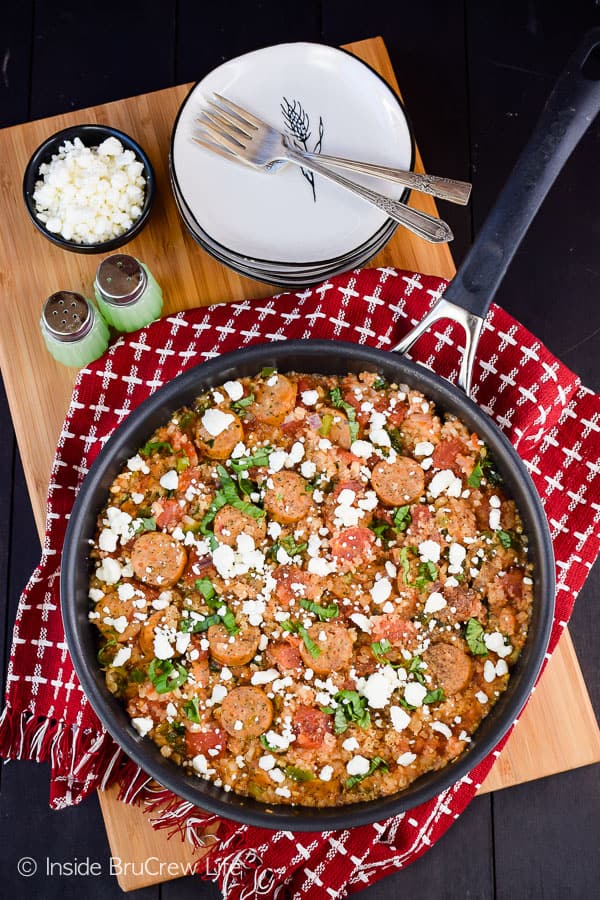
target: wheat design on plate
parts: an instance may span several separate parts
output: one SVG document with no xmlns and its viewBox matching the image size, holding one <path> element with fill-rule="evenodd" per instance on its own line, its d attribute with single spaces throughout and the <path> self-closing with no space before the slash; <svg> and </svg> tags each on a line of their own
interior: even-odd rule
<svg viewBox="0 0 600 900">
<path fill-rule="evenodd" d="M 310 125 L 310 118 L 299 100 L 290 101 L 284 96 L 280 108 L 286 128 L 298 149 L 314 153 L 321 153 L 324 131 L 323 118 L 319 116 L 317 135 L 311 148 L 309 143 L 312 136 Z M 302 174 L 310 185 L 314 203 L 317 199 L 316 192 L 315 177 L 314 173 L 301 167 Z"/>
</svg>

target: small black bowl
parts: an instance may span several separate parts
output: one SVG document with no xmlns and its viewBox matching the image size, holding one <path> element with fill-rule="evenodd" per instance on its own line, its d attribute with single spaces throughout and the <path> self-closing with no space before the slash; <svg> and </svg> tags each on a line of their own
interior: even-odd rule
<svg viewBox="0 0 600 900">
<path fill-rule="evenodd" d="M 51 242 L 64 249 L 82 253 L 98 253 L 111 251 L 123 245 L 135 237 L 144 226 L 149 216 L 155 193 L 155 177 L 149 158 L 139 145 L 130 137 L 121 131 L 105 125 L 87 124 L 72 126 L 60 131 L 48 138 L 36 149 L 26 168 L 23 181 L 23 194 L 26 207 L 32 221 L 38 230 Z M 120 141 L 124 148 L 133 151 L 138 161 L 143 163 L 146 183 L 144 202 L 140 216 L 127 231 L 114 238 L 98 243 L 78 243 L 48 231 L 43 222 L 37 217 L 33 197 L 36 183 L 40 179 L 39 170 L 42 163 L 49 163 L 53 155 L 57 154 L 61 145 L 68 140 L 72 141 L 78 137 L 86 147 L 96 147 L 109 137 L 114 137 Z"/>
</svg>

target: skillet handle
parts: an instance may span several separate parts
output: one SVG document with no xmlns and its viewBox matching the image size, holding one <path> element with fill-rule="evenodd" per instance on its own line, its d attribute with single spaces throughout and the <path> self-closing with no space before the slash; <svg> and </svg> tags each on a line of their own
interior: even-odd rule
<svg viewBox="0 0 600 900">
<path fill-rule="evenodd" d="M 570 155 L 600 110 L 600 27 L 588 31 L 571 57 L 548 98 L 532 135 L 454 279 L 445 292 L 445 299 L 471 313 L 484 318 L 509 265 L 536 213 Z"/>
</svg>

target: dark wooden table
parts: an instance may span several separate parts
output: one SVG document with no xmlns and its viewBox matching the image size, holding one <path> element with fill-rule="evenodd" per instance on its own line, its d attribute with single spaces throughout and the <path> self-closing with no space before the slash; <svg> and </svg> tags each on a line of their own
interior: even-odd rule
<svg viewBox="0 0 600 900">
<path fill-rule="evenodd" d="M 460 261 L 523 145 L 546 95 L 578 37 L 590 25 L 600 25 L 600 3 L 588 0 L 430 0 L 407 2 L 323 0 L 202 3 L 197 0 L 106 0 L 102 4 L 21 0 L 0 8 L 0 127 L 197 79 L 225 59 L 268 44 L 293 40 L 320 41 L 334 45 L 380 34 L 386 41 L 428 171 L 473 181 L 473 199 L 469 209 L 440 204 L 455 233 L 453 254 Z M 561 900 L 597 897 L 600 880 L 600 768 L 593 766 L 476 799 L 449 833 L 416 864 L 359 894 L 367 900 L 397 897 Z M 600 391 L 600 262 L 599 119 L 590 129 L 547 200 L 502 286 L 498 302 L 513 313 L 594 389 Z M 0 895 L 27 899 L 116 898 L 122 893 L 109 872 L 109 850 L 96 798 L 58 814 L 49 811 L 47 766 L 13 762 L 0 771 Z M 4 674 L 19 593 L 38 560 L 40 550 L 5 398 L 0 392 L 0 426 L 0 675 Z M 600 569 L 596 566 L 579 598 L 570 627 L 595 709 L 600 711 L 600 668 L 598 664 Z M 24 879 L 16 870 L 22 856 L 63 861 L 78 859 L 101 863 L 102 875 Z M 147 900 L 221 896 L 215 887 L 194 877 L 132 893 Z M 6 317 L 19 298 L 2 295 L 0 271 L 1 317 Z"/>
</svg>

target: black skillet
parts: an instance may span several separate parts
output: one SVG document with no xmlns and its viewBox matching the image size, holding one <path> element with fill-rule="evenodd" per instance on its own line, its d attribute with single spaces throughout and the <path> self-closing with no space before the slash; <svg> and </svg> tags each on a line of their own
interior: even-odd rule
<svg viewBox="0 0 600 900">
<path fill-rule="evenodd" d="M 83 689 L 104 726 L 132 759 L 167 788 L 202 808 L 234 820 L 268 828 L 313 831 L 351 827 L 384 819 L 429 800 L 464 776 L 491 751 L 516 719 L 539 674 L 551 631 L 555 587 L 552 543 L 541 503 L 523 463 L 497 426 L 460 389 L 395 353 L 340 342 L 311 340 L 258 345 L 210 360 L 179 376 L 139 406 L 113 434 L 90 469 L 76 500 L 65 539 L 61 572 L 61 607 L 69 649 Z M 519 508 L 530 539 L 531 557 L 535 567 L 534 606 L 528 639 L 505 692 L 475 734 L 469 751 L 440 771 L 423 775 L 402 793 L 369 802 L 328 809 L 266 805 L 225 791 L 184 771 L 163 758 L 152 741 L 138 737 L 121 703 L 109 693 L 96 659 L 98 633 L 88 620 L 89 539 L 93 536 L 97 514 L 106 501 L 108 488 L 124 463 L 177 408 L 192 401 L 200 393 L 227 380 L 258 373 L 265 366 L 275 366 L 281 371 L 336 374 L 369 370 L 419 389 L 441 409 L 455 414 L 486 441 Z M 461 384 L 468 390 L 475 345 L 483 319 L 507 267 L 546 194 L 566 160 L 600 108 L 600 28 L 588 33 L 552 92 L 535 131 L 462 266 L 436 309 L 426 318 L 426 326 L 437 317 L 456 317 L 465 325 L 470 338 L 461 373 Z M 407 348 L 423 329 L 420 325 L 401 344 Z"/>
</svg>

